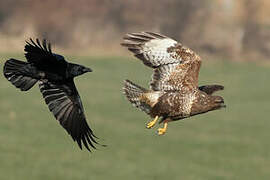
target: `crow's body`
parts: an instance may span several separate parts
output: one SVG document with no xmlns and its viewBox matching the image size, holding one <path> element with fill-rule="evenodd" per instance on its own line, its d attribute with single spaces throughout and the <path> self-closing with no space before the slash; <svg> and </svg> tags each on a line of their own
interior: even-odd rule
<svg viewBox="0 0 270 180">
<path fill-rule="evenodd" d="M 97 143 L 95 139 L 96 137 L 93 132 L 87 124 L 82 103 L 74 82 L 73 78 L 87 72 L 91 72 L 91 69 L 85 67 L 77 64 L 69 63 L 60 55 L 52 53 L 51 50 L 50 44 L 47 44 L 45 40 L 41 44 L 39 40 L 34 41 L 30 38 L 31 42 L 25 45 L 25 56 L 28 62 L 19 61 L 15 59 L 11 59 L 6 62 L 4 66 L 4 76 L 16 87 L 23 91 L 27 91 L 38 82 L 40 90 L 50 110 L 58 121 L 78 144 L 82 150 L 82 143 L 90 151 L 89 145 L 95 149 L 94 143 Z"/>
</svg>

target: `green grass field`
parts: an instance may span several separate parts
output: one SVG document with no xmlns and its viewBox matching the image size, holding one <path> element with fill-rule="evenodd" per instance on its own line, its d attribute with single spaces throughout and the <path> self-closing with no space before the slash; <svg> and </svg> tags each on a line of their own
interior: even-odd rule
<svg viewBox="0 0 270 180">
<path fill-rule="evenodd" d="M 270 68 L 250 63 L 234 63 L 225 61 L 209 62 L 204 62 L 200 72 L 199 84 L 207 84 L 218 83 L 225 86 L 225 91 L 216 93 L 224 97 L 227 108 L 175 122 L 169 124 L 168 133 L 164 136 L 160 137 L 156 134 L 157 126 L 150 130 L 146 129 L 145 125 L 150 119 L 147 115 L 132 106 L 122 95 L 122 85 L 124 79 L 128 79 L 147 88 L 152 71 L 134 58 L 100 57 L 67 57 L 72 61 L 91 67 L 95 71 L 77 78 L 76 83 L 85 107 L 87 119 L 95 133 L 100 137 L 100 142 L 109 145 L 105 148 L 101 146 L 91 154 L 85 150 L 81 151 L 55 119 L 46 106 L 37 86 L 27 92 L 21 92 L 5 79 L 1 73 L 0 82 L 0 180 L 46 180 L 50 179 L 65 180 L 161 180 L 192 180 L 205 179 L 209 180 L 236 179 L 252 180 L 256 179 L 265 180 L 270 179 L 270 121 L 269 117 L 270 109 Z M 21 55 L 11 54 L 3 54 L 1 58 L 1 72 L 4 60 L 9 57 L 24 59 Z"/>
</svg>

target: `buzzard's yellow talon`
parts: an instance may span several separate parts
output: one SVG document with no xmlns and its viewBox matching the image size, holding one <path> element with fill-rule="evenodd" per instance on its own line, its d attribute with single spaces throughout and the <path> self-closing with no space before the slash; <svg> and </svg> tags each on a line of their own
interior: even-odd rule
<svg viewBox="0 0 270 180">
<path fill-rule="evenodd" d="M 146 128 L 150 129 L 151 128 L 155 125 L 158 119 L 158 116 L 156 116 L 154 120 L 153 120 L 148 123 L 147 124 Z"/>
<path fill-rule="evenodd" d="M 164 126 L 163 128 L 159 128 L 158 131 L 158 135 L 164 135 L 166 132 L 168 124 L 168 122 L 166 122 L 165 121 Z"/>
</svg>

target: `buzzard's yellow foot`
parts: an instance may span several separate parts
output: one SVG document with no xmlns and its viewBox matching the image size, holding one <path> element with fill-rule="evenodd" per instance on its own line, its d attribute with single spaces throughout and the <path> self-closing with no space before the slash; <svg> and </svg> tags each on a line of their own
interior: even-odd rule
<svg viewBox="0 0 270 180">
<path fill-rule="evenodd" d="M 164 135 L 166 132 L 168 124 L 168 122 L 166 122 L 165 121 L 164 126 L 163 128 L 159 128 L 158 131 L 158 135 Z"/>
<path fill-rule="evenodd" d="M 150 129 L 151 128 L 155 125 L 158 119 L 158 116 L 156 116 L 154 120 L 153 120 L 148 123 L 147 124 L 146 128 Z"/>
</svg>

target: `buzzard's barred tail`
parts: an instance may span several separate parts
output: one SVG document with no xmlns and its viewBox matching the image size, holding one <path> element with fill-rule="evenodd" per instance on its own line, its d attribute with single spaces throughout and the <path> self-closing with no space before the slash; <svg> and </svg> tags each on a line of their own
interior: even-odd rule
<svg viewBox="0 0 270 180">
<path fill-rule="evenodd" d="M 132 104 L 138 108 L 139 108 L 143 111 L 150 114 L 151 106 L 142 101 L 143 94 L 147 92 L 147 90 L 146 89 L 139 86 L 135 84 L 128 80 L 125 80 L 124 83 L 124 88 L 123 86 L 124 93 L 127 98 Z"/>
<path fill-rule="evenodd" d="M 34 85 L 38 80 L 32 78 L 28 76 L 26 76 L 22 73 L 25 71 L 25 68 L 24 68 L 28 63 L 21 61 L 13 59 L 11 59 L 5 62 L 3 73 L 4 71 L 4 75 L 7 79 L 9 81 L 15 86 L 20 89 L 20 90 L 25 91 L 29 90 L 30 88 L 34 86 Z"/>
</svg>

